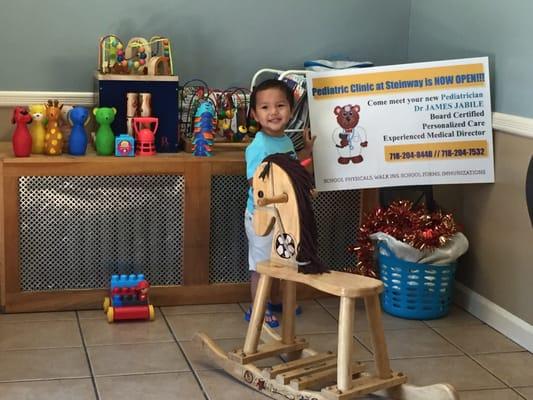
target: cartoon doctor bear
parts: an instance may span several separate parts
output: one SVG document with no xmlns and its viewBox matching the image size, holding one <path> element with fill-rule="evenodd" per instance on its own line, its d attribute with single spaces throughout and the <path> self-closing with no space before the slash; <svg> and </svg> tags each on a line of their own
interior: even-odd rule
<svg viewBox="0 0 533 400">
<path fill-rule="evenodd" d="M 334 112 L 337 122 L 341 126 L 335 129 L 332 136 L 333 141 L 337 149 L 339 157 L 338 164 L 347 164 L 351 161 L 354 163 L 361 163 L 363 159 L 361 152 L 362 147 L 367 147 L 368 143 L 367 141 L 366 132 L 362 127 L 358 127 L 360 106 L 348 104 L 349 105 L 339 106 L 335 107 Z"/>
</svg>

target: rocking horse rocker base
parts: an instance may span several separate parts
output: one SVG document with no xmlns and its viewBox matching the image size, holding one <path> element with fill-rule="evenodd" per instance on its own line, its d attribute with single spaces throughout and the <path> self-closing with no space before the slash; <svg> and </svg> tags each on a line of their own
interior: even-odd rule
<svg viewBox="0 0 533 400">
<path fill-rule="evenodd" d="M 382 322 L 379 295 L 383 289 L 383 282 L 372 278 L 336 271 L 320 274 L 300 274 L 294 257 L 285 258 L 285 252 L 279 252 L 277 248 L 289 235 L 294 248 L 301 249 L 299 207 L 293 181 L 281 167 L 272 162 L 267 173 L 264 161 L 253 176 L 255 210 L 253 224 L 257 234 L 264 235 L 274 229 L 274 235 L 271 259 L 257 264 L 257 271 L 260 275 L 257 291 L 243 347 L 226 353 L 211 339 L 203 333 L 198 333 L 194 339 L 200 341 L 212 360 L 233 377 L 254 389 L 274 399 L 285 400 L 345 400 L 357 398 L 370 393 L 377 393 L 389 399 L 404 400 L 458 400 L 458 396 L 451 385 L 442 384 L 420 387 L 407 384 L 407 377 L 400 372 L 391 372 Z M 340 304 L 338 334 L 338 354 L 317 352 L 309 348 L 306 339 L 295 337 L 295 312 L 297 283 L 306 284 L 325 293 L 340 297 Z M 353 331 L 355 316 L 355 302 L 357 298 L 364 300 L 372 340 L 375 369 L 374 373 L 366 372 L 364 364 L 352 361 Z M 284 282 L 283 299 L 283 311 L 280 335 L 262 324 L 273 279 L 280 279 Z M 286 362 L 266 368 L 258 367 L 254 362 L 282 354 Z M 264 332 L 264 344 L 259 343 Z"/>
<path fill-rule="evenodd" d="M 252 388 L 274 399 L 285 400 L 345 400 L 357 398 L 373 392 L 387 399 L 404 400 L 458 400 L 458 396 L 451 385 L 442 384 L 420 387 L 407 384 L 407 375 L 390 370 L 383 330 L 378 296 L 382 289 L 381 281 L 373 279 L 335 271 L 322 275 L 305 275 L 283 266 L 276 266 L 271 263 L 258 264 L 258 271 L 261 276 L 249 326 L 243 348 L 226 352 L 205 334 L 199 333 L 194 337 L 201 342 L 209 357 L 221 368 L 238 380 Z M 340 296 L 338 354 L 317 352 L 309 348 L 305 339 L 294 337 L 294 313 L 283 313 L 281 326 L 282 336 L 262 324 L 262 316 L 265 309 L 272 278 L 285 279 L 283 308 L 288 310 L 295 306 L 295 282 L 304 283 L 327 293 Z M 366 372 L 364 364 L 351 361 L 355 300 L 359 296 L 364 300 L 374 348 L 375 373 Z M 254 363 L 260 360 L 282 354 L 290 361 L 267 367 L 259 367 Z M 262 332 L 266 343 L 258 344 Z"/>
</svg>

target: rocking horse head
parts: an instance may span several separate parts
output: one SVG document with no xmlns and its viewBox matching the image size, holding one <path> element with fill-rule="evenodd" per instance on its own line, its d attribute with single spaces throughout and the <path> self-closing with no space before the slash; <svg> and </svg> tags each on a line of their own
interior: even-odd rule
<svg viewBox="0 0 533 400">
<path fill-rule="evenodd" d="M 271 256 L 272 261 L 293 266 L 303 273 L 325 273 L 327 269 L 316 255 L 317 245 L 317 230 L 311 203 L 311 191 L 313 187 L 311 176 L 297 161 L 284 154 L 275 154 L 266 158 L 256 171 L 253 178 L 253 184 L 254 202 L 256 206 L 253 223 L 256 234 L 263 236 L 268 235 L 273 229 L 273 242 Z"/>
</svg>

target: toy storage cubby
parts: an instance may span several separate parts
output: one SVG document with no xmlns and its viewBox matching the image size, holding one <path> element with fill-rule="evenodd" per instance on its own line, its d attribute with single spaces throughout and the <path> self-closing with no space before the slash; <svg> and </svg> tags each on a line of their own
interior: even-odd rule
<svg viewBox="0 0 533 400">
<path fill-rule="evenodd" d="M 174 153 L 179 151 L 179 128 L 178 95 L 179 77 L 163 75 L 132 75 L 102 74 L 97 72 L 95 76 L 96 91 L 98 95 L 98 107 L 114 107 L 118 110 L 114 121 L 111 126 L 115 136 L 127 132 L 127 93 L 151 93 L 151 116 L 159 118 L 159 127 L 156 136 L 156 152 L 161 153 Z"/>
</svg>

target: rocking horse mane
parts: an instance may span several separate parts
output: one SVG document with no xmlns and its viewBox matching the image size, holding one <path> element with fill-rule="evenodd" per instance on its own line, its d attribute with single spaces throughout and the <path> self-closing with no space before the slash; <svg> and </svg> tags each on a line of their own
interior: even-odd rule
<svg viewBox="0 0 533 400">
<path fill-rule="evenodd" d="M 271 154 L 263 160 L 266 164 L 259 176 L 262 180 L 269 176 L 272 162 L 277 165 L 289 176 L 294 188 L 298 209 L 301 236 L 297 251 L 298 272 L 306 274 L 320 274 L 329 271 L 317 255 L 318 235 L 315 218 L 311 201 L 311 190 L 314 188 L 311 176 L 298 161 L 285 154 Z"/>
</svg>

